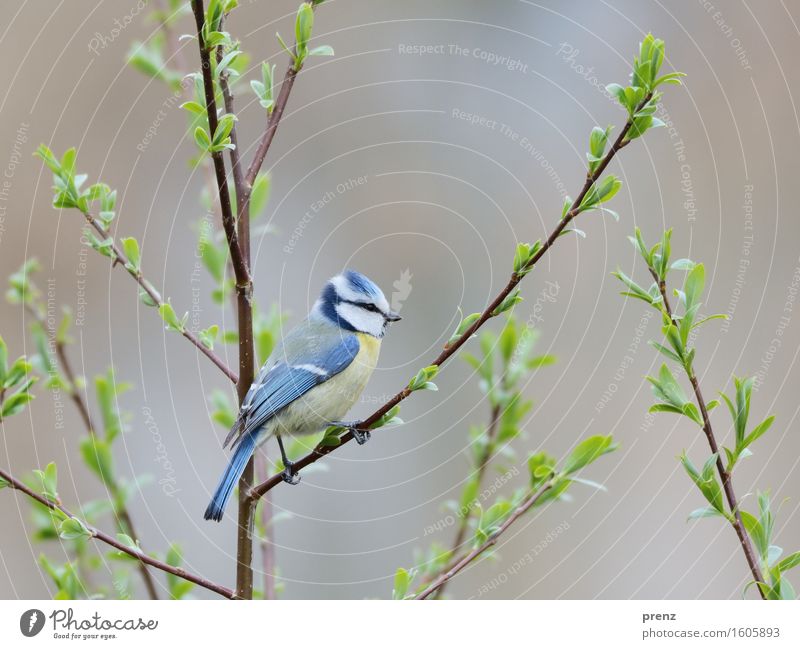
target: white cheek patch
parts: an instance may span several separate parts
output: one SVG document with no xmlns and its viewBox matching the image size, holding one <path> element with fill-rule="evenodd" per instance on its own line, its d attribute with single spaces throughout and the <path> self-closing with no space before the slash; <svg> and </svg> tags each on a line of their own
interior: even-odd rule
<svg viewBox="0 0 800 649">
<path fill-rule="evenodd" d="M 363 332 L 378 337 L 383 337 L 385 321 L 382 314 L 368 311 L 355 305 L 344 303 L 340 303 L 335 307 L 338 315 L 352 325 L 358 331 Z"/>
</svg>

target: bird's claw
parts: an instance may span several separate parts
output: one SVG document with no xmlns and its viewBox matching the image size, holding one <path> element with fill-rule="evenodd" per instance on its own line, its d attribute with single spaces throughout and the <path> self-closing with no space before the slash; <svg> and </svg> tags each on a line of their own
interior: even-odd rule
<svg viewBox="0 0 800 649">
<path fill-rule="evenodd" d="M 298 473 L 294 471 L 293 463 L 287 462 L 286 461 L 284 470 L 281 474 L 283 481 L 291 485 L 296 485 L 301 481 L 301 477 Z"/>
<path fill-rule="evenodd" d="M 371 433 L 369 429 L 358 428 L 361 422 L 343 422 L 337 421 L 332 423 L 329 425 L 337 426 L 346 429 L 351 433 L 356 442 L 361 446 L 371 439 Z"/>
</svg>

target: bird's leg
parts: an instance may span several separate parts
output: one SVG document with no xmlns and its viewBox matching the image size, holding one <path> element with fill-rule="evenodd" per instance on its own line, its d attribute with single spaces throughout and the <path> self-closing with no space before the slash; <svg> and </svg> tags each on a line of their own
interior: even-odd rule
<svg viewBox="0 0 800 649">
<path fill-rule="evenodd" d="M 293 463 L 288 459 L 281 436 L 276 434 L 277 439 L 281 454 L 284 470 L 281 475 L 283 481 L 291 485 L 295 485 L 299 483 L 301 478 L 299 474 L 294 472 Z"/>
<path fill-rule="evenodd" d="M 352 433 L 354 438 L 359 445 L 365 444 L 371 437 L 371 433 L 369 429 L 359 427 L 362 422 L 358 421 L 351 421 L 349 422 L 331 422 L 331 425 L 341 427 L 346 429 Z"/>
</svg>

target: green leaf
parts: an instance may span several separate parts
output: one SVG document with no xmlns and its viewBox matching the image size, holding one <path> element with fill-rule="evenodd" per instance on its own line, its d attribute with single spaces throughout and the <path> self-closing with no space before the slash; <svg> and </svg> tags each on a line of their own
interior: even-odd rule
<svg viewBox="0 0 800 649">
<path fill-rule="evenodd" d="M 705 282 L 705 274 L 703 264 L 696 264 L 687 275 L 685 281 L 683 290 L 686 297 L 686 308 L 687 310 L 698 304 L 702 295 Z"/>
<path fill-rule="evenodd" d="M 202 330 L 198 332 L 198 337 L 203 345 L 208 349 L 213 350 L 215 341 L 217 337 L 219 330 L 219 325 L 213 325 L 208 328 Z"/>
<path fill-rule="evenodd" d="M 195 141 L 200 149 L 204 151 L 208 151 L 211 145 L 211 141 L 207 132 L 202 126 L 196 126 L 194 133 L 194 137 Z"/>
<path fill-rule="evenodd" d="M 53 501 L 58 501 L 57 476 L 57 467 L 54 462 L 50 462 L 46 467 L 44 471 L 40 470 L 35 470 L 34 472 L 39 478 L 41 486 L 41 493 L 47 498 Z"/>
<path fill-rule="evenodd" d="M 687 520 L 693 520 L 701 518 L 724 516 L 716 508 L 712 507 L 706 507 L 704 508 L 696 509 L 690 513 Z"/>
<path fill-rule="evenodd" d="M 602 203 L 610 201 L 622 186 L 622 181 L 612 174 L 610 174 L 602 179 L 594 183 L 584 197 L 580 205 L 580 212 L 595 209 Z"/>
<path fill-rule="evenodd" d="M 266 173 L 261 173 L 256 178 L 253 184 L 250 196 L 250 217 L 255 218 L 259 217 L 265 209 L 269 200 L 271 185 L 270 176 Z"/>
<path fill-rule="evenodd" d="M 206 115 L 206 108 L 199 103 L 194 101 L 190 101 L 183 103 L 180 107 L 193 114 L 204 116 Z"/>
<path fill-rule="evenodd" d="M 332 47 L 328 45 L 322 45 L 312 49 L 308 52 L 308 56 L 334 56 L 334 51 Z"/>
<path fill-rule="evenodd" d="M 128 260 L 126 268 L 130 271 L 138 274 L 140 270 L 140 251 L 138 243 L 136 239 L 131 237 L 121 239 L 121 240 L 125 254 Z"/>
<path fill-rule="evenodd" d="M 434 391 L 438 390 L 437 386 L 433 383 L 429 381 L 437 375 L 439 368 L 437 365 L 431 365 L 420 370 L 414 378 L 408 383 L 408 389 L 412 391 L 421 390 L 430 390 Z"/>
<path fill-rule="evenodd" d="M 414 571 L 408 571 L 403 568 L 398 568 L 395 574 L 393 589 L 393 600 L 401 600 L 405 598 L 414 575 Z"/>
<path fill-rule="evenodd" d="M 88 539 L 92 537 L 93 535 L 82 521 L 74 517 L 63 520 L 59 527 L 59 535 L 62 539 L 71 540 L 82 538 Z"/>
<path fill-rule="evenodd" d="M 119 533 L 115 536 L 119 542 L 128 548 L 135 552 L 142 552 L 141 548 L 138 545 L 129 535 L 123 533 Z"/>
<path fill-rule="evenodd" d="M 113 457 L 110 445 L 108 442 L 96 436 L 90 436 L 84 438 L 80 443 L 80 450 L 85 464 L 104 484 L 109 485 L 113 483 L 114 477 L 114 472 Z"/>
<path fill-rule="evenodd" d="M 533 266 L 530 265 L 533 259 L 541 248 L 541 242 L 537 240 L 534 244 L 520 243 L 517 246 L 514 259 L 513 270 L 516 275 L 523 276 L 532 270 Z"/>
<path fill-rule="evenodd" d="M 497 306 L 492 312 L 492 316 L 497 316 L 513 308 L 513 307 L 524 299 L 520 296 L 520 290 L 517 289 L 504 298 L 500 305 Z"/>
<path fill-rule="evenodd" d="M 579 443 L 570 454 L 564 464 L 563 472 L 568 475 L 577 471 L 591 463 L 604 454 L 614 451 L 618 447 L 613 442 L 612 435 L 604 436 L 597 435 L 588 438 Z"/>
<path fill-rule="evenodd" d="M 673 406 L 682 411 L 685 405 L 689 402 L 683 390 L 666 364 L 662 364 L 660 369 L 658 378 L 650 377 L 646 377 L 653 387 L 653 392 L 656 397 L 665 403 Z"/>
<path fill-rule="evenodd" d="M 464 318 L 450 338 L 445 346 L 446 348 L 451 346 L 460 339 L 469 328 L 481 317 L 482 313 L 473 313 Z"/>
<path fill-rule="evenodd" d="M 681 462 L 689 476 L 713 508 L 717 510 L 722 515 L 727 517 L 724 507 L 722 492 L 715 473 L 714 468 L 718 454 L 712 454 L 704 465 L 702 470 L 698 472 L 684 452 L 680 457 Z"/>
<path fill-rule="evenodd" d="M 183 334 L 185 330 L 185 323 L 188 318 L 188 311 L 182 320 L 179 320 L 173 308 L 169 302 L 164 302 L 159 308 L 159 312 L 163 320 L 166 324 L 168 330 L 172 330 Z"/>
<path fill-rule="evenodd" d="M 795 567 L 800 564 L 800 552 L 796 552 L 790 555 L 781 560 L 777 567 L 781 573 L 791 569 Z"/>
</svg>

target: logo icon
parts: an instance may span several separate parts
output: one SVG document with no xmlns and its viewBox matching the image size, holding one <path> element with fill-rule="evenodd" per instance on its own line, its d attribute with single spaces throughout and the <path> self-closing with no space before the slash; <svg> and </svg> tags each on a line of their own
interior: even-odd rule
<svg viewBox="0 0 800 649">
<path fill-rule="evenodd" d="M 45 622 L 45 615 L 41 610 L 35 609 L 30 609 L 22 614 L 20 621 L 20 630 L 23 635 L 27 637 L 34 637 L 43 629 Z"/>
</svg>

